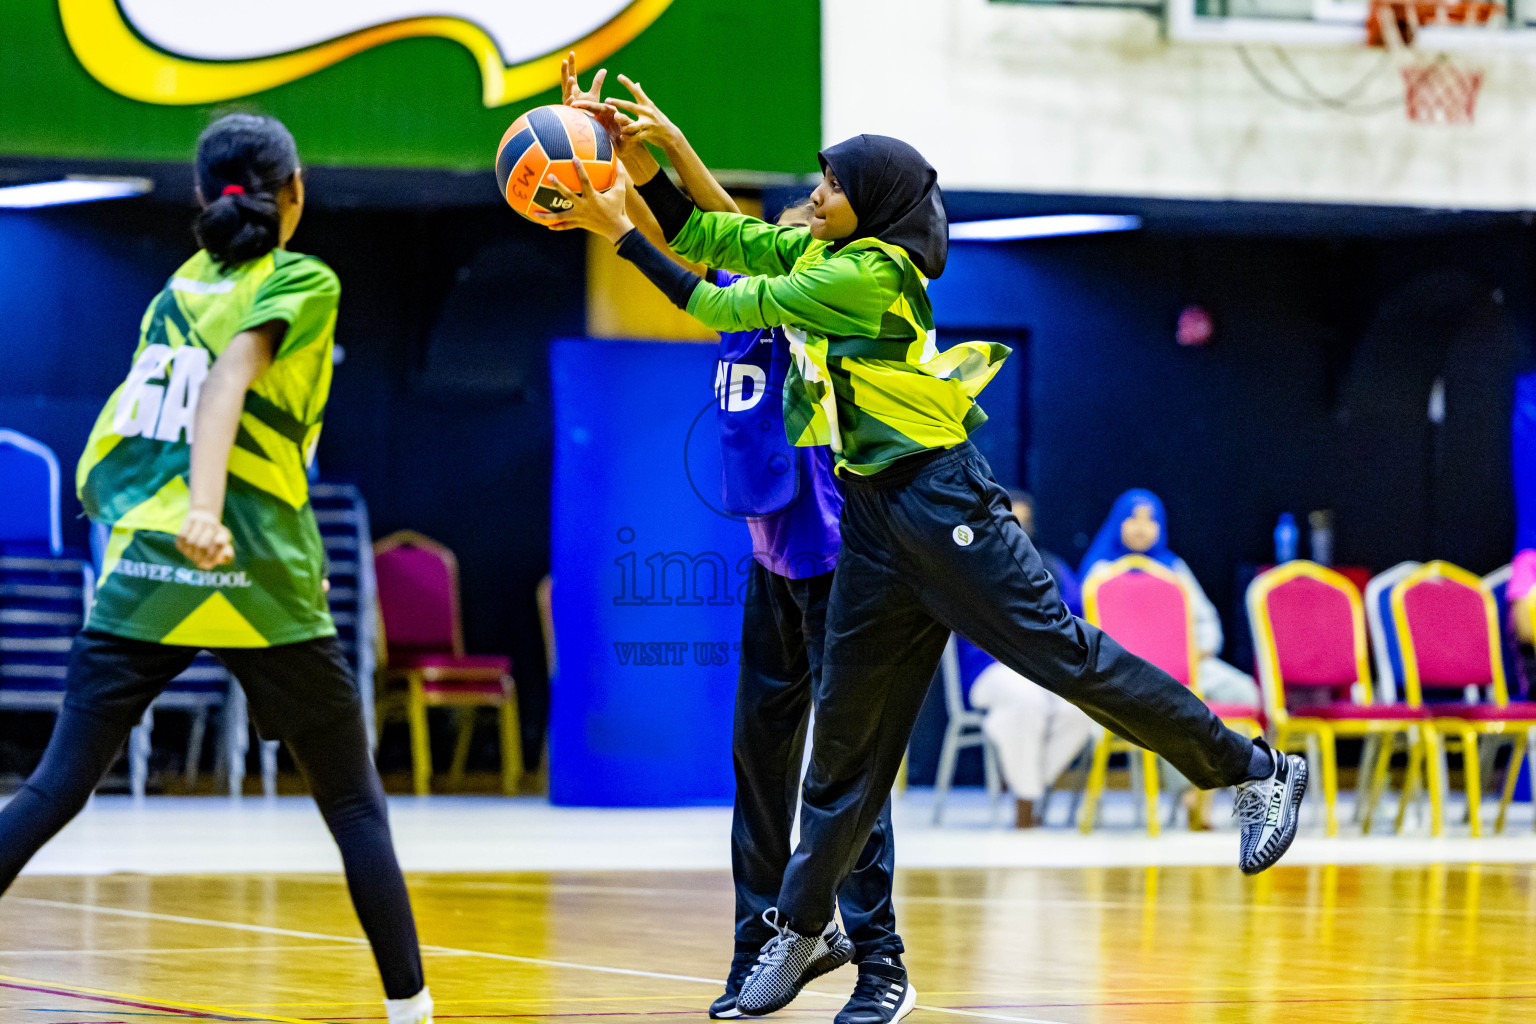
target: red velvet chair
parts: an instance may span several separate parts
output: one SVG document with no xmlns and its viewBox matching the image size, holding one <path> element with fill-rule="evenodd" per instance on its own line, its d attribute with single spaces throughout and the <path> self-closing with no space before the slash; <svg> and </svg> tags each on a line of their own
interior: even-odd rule
<svg viewBox="0 0 1536 1024">
<path fill-rule="evenodd" d="M 517 793 L 522 768 L 515 686 L 509 657 L 494 655 L 468 655 L 464 651 L 460 613 L 457 559 L 448 548 L 414 531 L 397 531 L 374 544 L 374 556 L 381 622 L 378 712 L 380 723 L 403 714 L 410 727 L 415 793 L 429 794 L 432 765 L 427 719 L 428 707 L 460 708 L 459 732 L 450 779 L 451 788 L 461 788 L 477 708 L 489 707 L 497 709 L 502 747 L 502 787 L 507 796 Z"/>
<path fill-rule="evenodd" d="M 1128 555 L 1091 572 L 1083 587 L 1085 619 L 1102 629 L 1130 652 L 1158 666 L 1199 695 L 1198 670 L 1202 657 L 1195 639 L 1193 604 L 1181 578 L 1162 564 L 1140 555 Z M 1106 729 L 1095 748 L 1078 825 L 1084 833 L 1091 829 L 1107 772 L 1108 758 L 1114 750 L 1123 750 L 1141 758 L 1141 772 L 1149 834 L 1158 835 L 1158 779 L 1156 755 L 1124 740 Z M 1245 705 L 1210 704 L 1211 710 L 1229 724 L 1254 736 L 1263 733 L 1262 708 Z"/>
<path fill-rule="evenodd" d="M 1382 737 L 1382 776 L 1396 735 L 1406 735 L 1414 765 L 1420 762 L 1429 748 L 1431 728 L 1424 710 L 1404 704 L 1375 703 L 1372 694 L 1365 618 L 1359 590 L 1348 578 L 1316 563 L 1301 560 L 1285 563 L 1256 577 L 1246 593 L 1258 675 L 1265 697 L 1276 750 L 1287 751 L 1315 740 L 1319 758 L 1328 836 L 1337 835 L 1336 799 L 1337 795 L 1336 743 L 1339 737 Z M 1432 800 L 1433 830 L 1437 835 L 1441 823 L 1438 795 Z M 1371 816 L 1368 810 L 1363 827 L 1369 832 Z M 1402 806 L 1406 808 L 1409 794 L 1405 792 Z"/>
<path fill-rule="evenodd" d="M 1514 750 L 1499 807 L 1496 831 L 1502 832 L 1521 762 L 1527 756 L 1536 727 L 1536 701 L 1510 702 L 1504 671 L 1497 604 L 1491 591 L 1478 576 L 1449 563 L 1434 560 L 1410 574 L 1392 588 L 1391 600 L 1394 623 L 1403 657 L 1404 684 L 1409 705 L 1422 706 L 1434 724 L 1432 740 L 1462 752 L 1471 835 L 1481 835 L 1482 764 L 1479 754 L 1479 738 L 1514 742 Z M 1464 697 L 1463 701 L 1424 704 L 1426 690 Z M 1432 778 L 1442 755 L 1439 749 L 1430 751 Z"/>
</svg>

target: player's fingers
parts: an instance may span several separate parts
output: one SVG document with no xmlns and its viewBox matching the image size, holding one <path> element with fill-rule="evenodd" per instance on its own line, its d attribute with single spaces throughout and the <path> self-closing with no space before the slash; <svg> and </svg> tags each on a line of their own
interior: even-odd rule
<svg viewBox="0 0 1536 1024">
<path fill-rule="evenodd" d="M 546 182 L 552 186 L 562 197 L 573 201 L 578 198 L 578 194 L 569 189 L 557 176 L 551 174 L 546 176 Z"/>
<path fill-rule="evenodd" d="M 572 162 L 583 193 L 591 194 L 592 190 L 590 178 L 580 157 L 573 153 L 572 158 Z"/>
<path fill-rule="evenodd" d="M 608 97 L 605 102 L 621 110 L 634 114 L 644 114 L 645 108 L 641 105 L 631 101 L 621 99 L 617 97 Z"/>
<path fill-rule="evenodd" d="M 601 89 L 607 75 L 607 68 L 602 68 L 595 74 L 592 86 L 589 92 L 593 96 L 601 96 Z"/>
<path fill-rule="evenodd" d="M 650 107 L 655 107 L 654 103 L 650 99 L 640 83 L 636 82 L 632 82 L 629 86 L 630 90 L 641 102 Z"/>
<path fill-rule="evenodd" d="M 620 74 L 619 80 L 637 99 L 644 103 L 650 102 L 641 85 L 627 76 Z"/>
</svg>

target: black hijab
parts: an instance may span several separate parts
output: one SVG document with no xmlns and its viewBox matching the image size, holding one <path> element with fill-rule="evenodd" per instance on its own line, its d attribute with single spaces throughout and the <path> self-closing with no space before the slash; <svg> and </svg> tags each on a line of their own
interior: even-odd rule
<svg viewBox="0 0 1536 1024">
<path fill-rule="evenodd" d="M 831 167 L 859 221 L 855 234 L 832 245 L 834 251 L 855 240 L 872 237 L 904 249 L 921 272 L 930 279 L 940 277 L 947 261 L 948 225 L 942 194 L 937 184 L 937 173 L 915 148 L 892 137 L 865 134 L 842 142 L 818 154 L 823 168 Z"/>
</svg>

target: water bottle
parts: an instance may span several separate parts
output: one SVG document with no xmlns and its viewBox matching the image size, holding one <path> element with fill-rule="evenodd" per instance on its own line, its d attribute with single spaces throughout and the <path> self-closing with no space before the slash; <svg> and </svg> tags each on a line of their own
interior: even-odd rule
<svg viewBox="0 0 1536 1024">
<path fill-rule="evenodd" d="M 1282 512 L 1279 517 L 1273 534 L 1276 564 L 1282 564 L 1296 559 L 1299 539 L 1299 531 L 1293 515 L 1289 512 Z"/>
<path fill-rule="evenodd" d="M 1333 564 L 1333 533 L 1332 529 L 1333 515 L 1332 510 L 1316 510 L 1309 514 L 1311 560 L 1328 567 Z"/>
</svg>

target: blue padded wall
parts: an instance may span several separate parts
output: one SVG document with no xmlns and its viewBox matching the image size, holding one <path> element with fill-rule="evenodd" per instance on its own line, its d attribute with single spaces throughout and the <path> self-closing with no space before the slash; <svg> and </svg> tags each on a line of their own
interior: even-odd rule
<svg viewBox="0 0 1536 1024">
<path fill-rule="evenodd" d="M 550 348 L 555 430 L 550 554 L 559 669 L 552 682 L 549 745 L 551 802 L 562 806 L 667 806 L 729 803 L 734 795 L 730 738 L 741 614 L 740 595 L 751 553 L 745 525 L 716 513 L 705 499 L 718 495 L 720 467 L 713 417 L 713 345 L 561 339 Z"/>
</svg>

